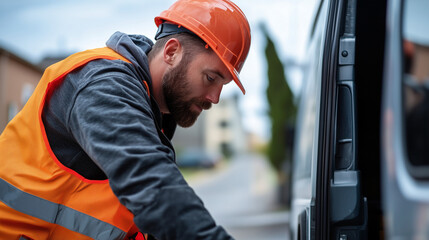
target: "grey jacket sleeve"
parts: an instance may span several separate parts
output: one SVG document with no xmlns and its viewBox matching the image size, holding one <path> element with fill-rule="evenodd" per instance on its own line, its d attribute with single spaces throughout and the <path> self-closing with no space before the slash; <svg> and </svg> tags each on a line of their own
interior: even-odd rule
<svg viewBox="0 0 429 240">
<path fill-rule="evenodd" d="M 167 146 L 162 144 L 154 119 L 154 114 L 151 109 L 150 101 L 141 82 L 121 65 L 110 69 L 106 68 L 101 71 L 89 72 L 90 81 L 79 81 L 78 92 L 73 99 L 68 118 L 69 130 L 79 144 L 93 161 L 105 172 L 113 191 L 120 201 L 124 205 L 134 214 L 136 224 L 142 232 L 148 233 L 159 239 L 191 240 L 196 239 L 232 239 L 221 226 L 217 226 L 199 198 L 186 182 L 174 162 L 174 151 Z"/>
</svg>

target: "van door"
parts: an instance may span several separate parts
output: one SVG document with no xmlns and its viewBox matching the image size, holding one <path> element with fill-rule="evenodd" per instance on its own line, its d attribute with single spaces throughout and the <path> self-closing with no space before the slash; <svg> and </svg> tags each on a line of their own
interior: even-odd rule
<svg viewBox="0 0 429 240">
<path fill-rule="evenodd" d="M 324 50 L 324 57 L 322 79 L 320 122 L 316 196 L 314 210 L 315 239 L 366 239 L 366 220 L 367 212 L 366 201 L 361 192 L 361 178 L 357 162 L 356 105 L 355 72 L 355 48 L 356 0 L 339 0 L 330 2 L 330 15 L 327 22 L 327 32 Z"/>
<path fill-rule="evenodd" d="M 429 239 L 429 24 L 429 0 L 390 0 L 388 7 L 385 65 L 384 72 L 382 118 L 381 126 L 382 132 L 382 179 L 384 218 L 387 239 Z"/>
</svg>

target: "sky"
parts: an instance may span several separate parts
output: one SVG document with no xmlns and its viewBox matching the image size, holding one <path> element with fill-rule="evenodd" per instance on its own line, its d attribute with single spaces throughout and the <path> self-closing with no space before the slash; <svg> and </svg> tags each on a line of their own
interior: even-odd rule
<svg viewBox="0 0 429 240">
<path fill-rule="evenodd" d="M 0 46 L 33 63 L 39 62 L 45 55 L 61 55 L 104 46 L 106 41 L 114 32 L 119 31 L 130 34 L 142 34 L 152 39 L 157 30 L 153 20 L 158 14 L 169 7 L 175 1 L 171 0 L 35 0 L 19 0 L 9 1 L 0 1 Z M 295 62 L 299 64 L 305 64 L 305 52 L 311 22 L 314 15 L 316 0 L 233 0 L 244 12 L 250 24 L 252 35 L 252 42 L 248 57 L 241 73 L 241 79 L 247 94 L 239 98 L 239 104 L 244 126 L 247 130 L 264 138 L 269 138 L 270 125 L 267 113 L 268 108 L 265 93 L 267 85 L 266 66 L 264 51 L 265 41 L 259 27 L 261 23 L 265 24 L 276 46 L 280 59 L 284 62 Z M 290 66 L 287 71 L 288 81 L 294 93 L 298 95 L 302 85 L 301 74 L 297 69 Z M 241 95 L 239 88 L 232 83 L 226 86 L 220 98 L 235 94 Z"/>
</svg>

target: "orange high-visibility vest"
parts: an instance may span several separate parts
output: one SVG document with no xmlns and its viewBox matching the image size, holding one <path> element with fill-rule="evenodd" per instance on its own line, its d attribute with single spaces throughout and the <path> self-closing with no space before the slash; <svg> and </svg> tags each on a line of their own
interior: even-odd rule
<svg viewBox="0 0 429 240">
<path fill-rule="evenodd" d="M 133 214 L 121 204 L 109 186 L 108 180 L 89 180 L 63 165 L 56 157 L 50 148 L 41 115 L 45 104 L 53 92 L 61 83 L 67 74 L 93 60 L 102 59 L 129 61 L 114 51 L 108 48 L 99 48 L 75 54 L 60 62 L 49 67 L 43 75 L 33 94 L 28 101 L 25 106 L 7 126 L 0 137 L 0 239 L 97 239 L 101 240 L 112 239 L 121 239 L 134 234 L 138 231 L 133 221 Z"/>
</svg>

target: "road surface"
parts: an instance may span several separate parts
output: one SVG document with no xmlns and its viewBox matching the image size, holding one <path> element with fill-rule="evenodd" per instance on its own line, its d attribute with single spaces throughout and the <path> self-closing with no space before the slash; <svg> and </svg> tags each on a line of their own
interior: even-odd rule
<svg viewBox="0 0 429 240">
<path fill-rule="evenodd" d="M 276 203 L 275 177 L 266 160 L 259 155 L 247 154 L 235 158 L 229 162 L 217 168 L 199 176 L 194 176 L 188 180 L 190 184 L 202 199 L 208 209 L 211 213 L 218 224 L 223 226 L 236 240 L 287 240 L 289 232 L 288 223 L 288 212 L 280 208 Z"/>
</svg>

